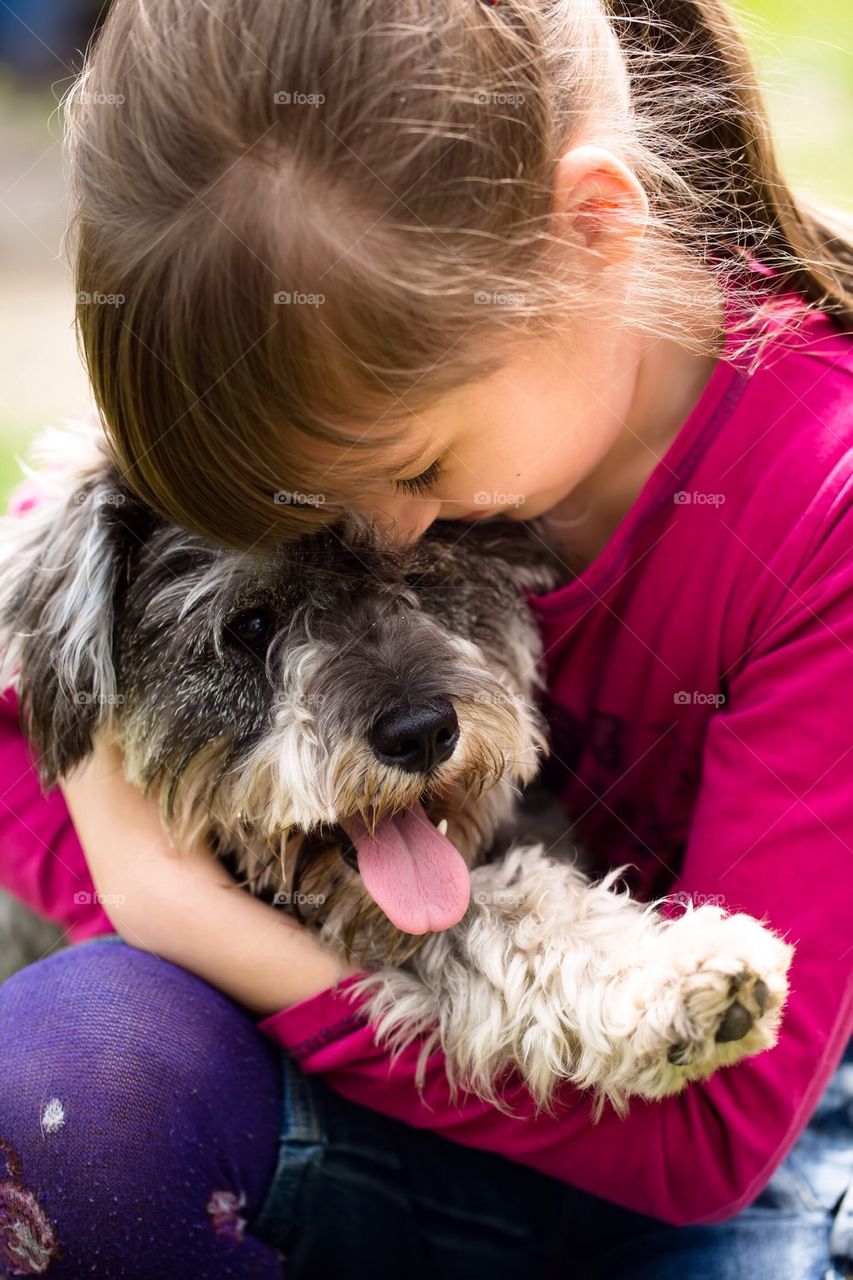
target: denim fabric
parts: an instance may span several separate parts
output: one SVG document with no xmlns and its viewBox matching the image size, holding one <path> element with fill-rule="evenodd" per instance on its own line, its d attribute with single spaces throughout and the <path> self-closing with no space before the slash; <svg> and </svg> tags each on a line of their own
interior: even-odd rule
<svg viewBox="0 0 853 1280">
<path fill-rule="evenodd" d="M 853 1041 L 806 1129 L 763 1193 L 739 1216 L 717 1226 L 675 1228 L 597 1199 L 497 1157 L 470 1150 L 380 1116 L 341 1099 L 319 1079 L 302 1076 L 282 1050 L 284 1088 L 278 1168 L 266 1202 L 250 1229 L 285 1253 L 289 1280 L 332 1275 L 348 1280 L 395 1275 L 445 1280 L 552 1277 L 576 1280 L 846 1280 L 853 1275 Z"/>
</svg>

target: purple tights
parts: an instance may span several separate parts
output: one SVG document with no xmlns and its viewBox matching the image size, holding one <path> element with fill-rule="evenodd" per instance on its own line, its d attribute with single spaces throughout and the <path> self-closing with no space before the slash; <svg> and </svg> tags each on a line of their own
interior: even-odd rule
<svg viewBox="0 0 853 1280">
<path fill-rule="evenodd" d="M 282 1082 L 278 1050 L 256 1030 L 252 1016 L 205 983 L 165 961 L 114 941 L 96 941 L 64 951 L 24 969 L 0 987 L 0 1277 L 47 1274 L 50 1280 L 177 1280 L 178 1276 L 202 1280 L 282 1280 L 280 1255 L 251 1234 L 251 1222 L 261 1207 L 274 1174 L 277 1155 Z"/>
</svg>

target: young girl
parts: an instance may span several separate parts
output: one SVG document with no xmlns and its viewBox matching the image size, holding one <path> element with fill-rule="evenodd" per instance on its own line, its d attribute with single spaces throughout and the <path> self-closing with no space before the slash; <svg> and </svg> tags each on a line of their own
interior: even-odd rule
<svg viewBox="0 0 853 1280">
<path fill-rule="evenodd" d="M 289 1275 L 839 1277 L 853 1266 L 850 1071 L 839 1068 L 852 1032 L 853 809 L 848 781 L 853 753 L 853 244 L 792 194 L 779 173 L 747 56 L 722 0 L 361 0 L 347 7 L 325 0 L 116 0 L 70 104 L 81 339 L 103 423 L 132 485 L 165 515 L 234 547 L 262 547 L 357 510 L 379 520 L 390 538 L 417 538 L 436 517 L 532 519 L 576 575 L 564 588 L 532 598 L 545 641 L 555 777 L 582 842 L 607 866 L 631 862 L 635 894 L 708 901 L 763 917 L 797 946 L 779 1045 L 669 1099 L 593 1122 L 588 1098 L 566 1087 L 555 1115 L 536 1115 L 521 1086 L 508 1080 L 500 1108 L 449 1094 L 440 1053 L 429 1058 L 423 1096 L 415 1085 L 416 1046 L 392 1062 L 350 994 L 355 972 L 266 905 L 234 891 L 207 848 L 171 850 L 154 802 L 130 789 L 108 737 L 58 794 L 44 798 L 6 696 L 4 882 L 88 942 L 25 969 L 0 990 L 0 1144 L 8 1165 L 0 1193 L 0 1255 L 16 1275 L 241 1277 Z"/>
</svg>

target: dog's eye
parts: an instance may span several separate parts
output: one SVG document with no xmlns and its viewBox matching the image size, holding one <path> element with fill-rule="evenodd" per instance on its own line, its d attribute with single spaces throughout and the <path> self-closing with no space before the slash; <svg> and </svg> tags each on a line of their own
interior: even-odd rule
<svg viewBox="0 0 853 1280">
<path fill-rule="evenodd" d="M 258 652 L 265 652 L 275 632 L 277 619 L 271 609 L 260 607 L 244 610 L 236 614 L 227 621 L 223 629 L 224 637 L 233 644 Z"/>
</svg>

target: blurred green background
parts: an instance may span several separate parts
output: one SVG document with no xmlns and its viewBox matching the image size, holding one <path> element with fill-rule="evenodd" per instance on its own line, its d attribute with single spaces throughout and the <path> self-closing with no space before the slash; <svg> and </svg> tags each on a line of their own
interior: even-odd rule
<svg viewBox="0 0 853 1280">
<path fill-rule="evenodd" d="M 82 414 L 87 402 L 85 377 L 79 363 L 72 328 L 73 302 L 69 270 L 61 252 L 65 213 L 65 189 L 59 145 L 62 130 L 56 107 L 80 61 L 80 52 L 95 21 L 96 6 L 86 0 L 4 0 L 0 7 L 0 502 L 4 509 L 8 493 L 20 474 L 15 454 L 22 451 L 29 436 L 44 423 Z M 756 58 L 769 101 L 782 161 L 791 179 L 823 201 L 853 212 L 853 0 L 735 0 L 735 6 Z"/>
</svg>

